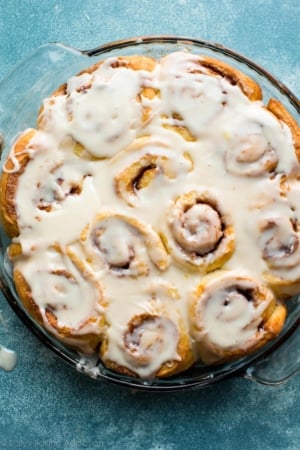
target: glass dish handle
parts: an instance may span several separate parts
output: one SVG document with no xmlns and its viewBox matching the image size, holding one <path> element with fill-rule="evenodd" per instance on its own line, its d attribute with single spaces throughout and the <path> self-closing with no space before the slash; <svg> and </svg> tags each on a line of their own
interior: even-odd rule
<svg viewBox="0 0 300 450">
<path fill-rule="evenodd" d="M 0 112 L 5 112 L 8 104 L 11 114 L 0 114 L 0 147 L 4 147 L 4 143 L 1 140 L 1 134 L 5 131 L 6 140 L 5 144 L 9 146 L 9 140 L 14 138 L 16 129 L 24 129 L 29 126 L 34 126 L 36 119 L 37 113 L 41 105 L 43 98 L 56 89 L 59 84 L 63 82 L 76 71 L 86 66 L 88 55 L 84 52 L 72 48 L 60 43 L 45 44 L 37 48 L 15 67 L 13 71 L 5 78 L 0 82 Z"/>
<path fill-rule="evenodd" d="M 260 357 L 249 366 L 241 373 L 239 375 L 248 380 L 262 384 L 269 385 L 279 385 L 284 383 L 297 374 L 300 370 L 300 316 L 293 325 L 277 340 L 275 345 L 270 348 L 269 351 L 265 352 L 263 357 Z"/>
</svg>

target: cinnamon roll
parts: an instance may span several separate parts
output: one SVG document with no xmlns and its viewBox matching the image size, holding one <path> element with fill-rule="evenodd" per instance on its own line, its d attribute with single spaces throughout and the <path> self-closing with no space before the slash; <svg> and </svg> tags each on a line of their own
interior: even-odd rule
<svg viewBox="0 0 300 450">
<path fill-rule="evenodd" d="M 206 364 L 219 364 L 237 358 L 241 358 L 256 350 L 278 335 L 282 328 L 285 320 L 286 312 L 285 306 L 277 302 L 272 292 L 264 284 L 241 272 L 231 271 L 218 271 L 201 281 L 191 298 L 190 307 L 191 333 L 195 341 L 200 359 Z"/>
<path fill-rule="evenodd" d="M 94 270 L 100 269 L 110 270 L 115 276 L 122 277 L 126 276 L 133 277 L 148 275 L 152 265 L 160 271 L 165 271 L 169 264 L 169 258 L 160 238 L 151 226 L 147 225 L 133 217 L 118 213 L 109 212 L 98 214 L 91 225 L 81 233 L 81 240 L 86 250 L 87 258 Z"/>
<path fill-rule="evenodd" d="M 162 80 L 161 97 L 164 110 L 162 116 L 162 123 L 165 128 L 178 132 L 187 141 L 196 141 L 206 136 L 208 127 L 219 128 L 218 120 L 226 114 L 230 104 L 230 95 L 232 91 L 237 91 L 236 87 L 239 87 L 239 102 L 244 103 L 244 96 L 251 101 L 261 100 L 261 90 L 258 84 L 248 77 L 226 63 L 204 56 L 200 56 L 182 52 L 166 55 L 161 61 L 161 76 Z"/>
<path fill-rule="evenodd" d="M 103 333 L 105 323 L 104 318 L 104 309 L 105 303 L 103 299 L 100 285 L 84 264 L 69 252 L 65 253 L 54 245 L 53 247 L 44 252 L 37 253 L 28 258 L 19 253 L 21 249 L 16 249 L 11 252 L 15 259 L 13 276 L 17 292 L 30 315 L 58 339 L 70 346 L 87 354 L 93 354 L 99 346 Z"/>
<path fill-rule="evenodd" d="M 275 171 L 282 173 L 282 169 L 281 161 L 285 158 L 280 154 L 288 141 L 293 148 L 295 156 L 299 159 L 300 149 L 300 133 L 299 128 L 295 121 L 281 103 L 276 100 L 271 99 L 266 107 L 258 109 L 256 108 L 250 109 L 247 116 L 243 116 L 237 117 L 237 122 L 233 128 L 232 126 L 226 127 L 225 134 L 226 135 L 227 147 L 224 152 L 224 160 L 227 171 L 235 175 L 250 176 L 248 177 L 268 176 Z M 291 167 L 284 170 L 288 175 L 290 171 L 295 171 L 295 162 L 293 162 Z"/>
<path fill-rule="evenodd" d="M 241 90 L 251 101 L 260 100 L 262 99 L 262 94 L 260 86 L 251 78 L 232 66 L 229 65 L 223 61 L 205 55 L 197 55 L 181 52 L 175 52 L 166 56 L 161 60 L 162 72 L 170 74 L 175 77 L 180 78 L 187 76 L 192 80 L 197 80 L 199 83 L 201 79 L 196 75 L 208 75 L 212 77 L 221 78 L 226 80 L 233 86 L 237 85 Z"/>
<path fill-rule="evenodd" d="M 192 168 L 192 163 L 191 159 L 187 153 L 178 154 L 171 150 L 165 143 L 154 140 L 148 137 L 144 137 L 137 140 L 129 147 L 111 161 L 115 164 L 121 164 L 121 169 L 114 178 L 114 182 L 116 191 L 130 206 L 134 206 L 138 198 L 141 191 L 149 186 L 156 178 L 162 175 L 171 181 L 175 181 L 186 175 Z"/>
<path fill-rule="evenodd" d="M 96 65 L 72 78 L 49 97 L 44 102 L 39 115 L 38 126 L 46 131 L 56 135 L 62 140 L 70 136 L 93 158 L 106 158 L 114 155 L 132 142 L 136 136 L 138 130 L 151 120 L 151 107 L 149 103 L 152 97 L 156 95 L 155 89 L 151 89 L 148 82 L 151 73 L 155 67 L 155 60 L 142 56 L 112 57 L 101 64 Z M 143 99 L 149 100 L 145 105 Z M 122 88 L 126 84 L 126 89 Z"/>
<path fill-rule="evenodd" d="M 272 172 L 277 166 L 279 159 L 275 149 L 267 138 L 262 134 L 258 125 L 256 130 L 251 134 L 238 136 L 234 138 L 230 145 L 231 146 L 225 154 L 225 164 L 228 171 L 234 175 L 258 176 Z"/>
<path fill-rule="evenodd" d="M 22 251 L 26 253 L 40 246 L 47 246 L 59 241 L 63 245 L 67 244 L 68 239 L 73 240 L 77 238 L 81 227 L 78 212 L 78 207 L 89 217 L 97 207 L 97 199 L 92 184 L 92 171 L 88 164 L 84 164 L 73 152 L 73 147 L 67 142 L 59 146 L 52 137 L 40 131 L 30 129 L 18 138 L 9 155 L 0 181 L 1 209 L 2 220 L 9 236 L 14 237 L 20 242 L 22 241 Z M 78 231 L 74 229 L 72 234 L 68 221 L 72 221 L 72 216 L 76 216 Z M 67 227 L 69 231 L 68 235 L 64 232 Z M 82 222 L 86 220 L 83 215 Z"/>
<path fill-rule="evenodd" d="M 170 315 L 166 309 L 162 308 L 152 312 L 142 313 L 134 315 L 123 328 L 123 332 L 116 336 L 112 328 L 108 328 L 107 333 L 107 337 L 104 341 L 100 351 L 101 357 L 105 365 L 109 368 L 123 374 L 133 376 L 138 376 L 143 378 L 164 377 L 174 375 L 187 369 L 195 362 L 191 344 L 191 340 L 181 318 L 173 312 Z"/>
<path fill-rule="evenodd" d="M 19 176 L 23 173 L 28 163 L 33 156 L 34 152 L 39 151 L 33 147 L 32 140 L 37 132 L 33 129 L 28 129 L 19 136 L 11 148 L 9 155 L 5 162 L 0 182 L 0 209 L 2 222 L 5 230 L 10 237 L 17 236 L 19 232 L 18 215 L 16 208 L 16 194 L 18 187 Z"/>
<path fill-rule="evenodd" d="M 223 61 L 210 57 L 206 55 L 200 57 L 201 66 L 208 70 L 209 74 L 222 77 L 229 81 L 233 86 L 237 85 L 246 96 L 252 101 L 262 100 L 262 92 L 259 84 L 249 77 L 237 69 L 229 65 Z"/>
<path fill-rule="evenodd" d="M 273 289 L 282 297 L 295 295 L 299 292 L 300 282 L 300 244 L 299 225 L 297 220 L 284 216 L 276 215 L 262 220 L 260 224 L 260 232 L 259 245 L 261 249 L 263 258 L 267 265 L 268 269 L 264 274 L 266 280 Z"/>
<path fill-rule="evenodd" d="M 168 219 L 168 223 L 171 234 L 167 245 L 170 247 L 172 255 L 178 263 L 188 267 L 196 269 L 202 272 L 208 272 L 220 267 L 229 259 L 234 249 L 235 242 L 233 225 L 229 214 L 223 210 L 216 192 L 205 188 L 200 188 L 181 195 L 173 202 L 169 210 Z"/>
</svg>

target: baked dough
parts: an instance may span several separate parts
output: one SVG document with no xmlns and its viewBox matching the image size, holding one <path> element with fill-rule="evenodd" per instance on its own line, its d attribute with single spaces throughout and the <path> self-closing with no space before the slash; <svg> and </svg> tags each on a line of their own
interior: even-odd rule
<svg viewBox="0 0 300 450">
<path fill-rule="evenodd" d="M 4 228 L 12 240 L 8 252 L 18 295 L 32 318 L 63 343 L 85 354 L 97 354 L 107 368 L 127 376 L 147 378 L 173 376 L 196 364 L 220 364 L 249 355 L 276 337 L 284 326 L 286 315 L 285 298 L 300 293 L 299 199 L 300 187 L 300 132 L 297 122 L 278 100 L 272 99 L 265 103 L 258 83 L 221 60 L 185 52 L 174 52 L 157 59 L 136 55 L 107 58 L 75 75 L 42 102 L 35 129 L 27 129 L 18 134 L 4 164 L 0 181 L 1 215 Z"/>
</svg>

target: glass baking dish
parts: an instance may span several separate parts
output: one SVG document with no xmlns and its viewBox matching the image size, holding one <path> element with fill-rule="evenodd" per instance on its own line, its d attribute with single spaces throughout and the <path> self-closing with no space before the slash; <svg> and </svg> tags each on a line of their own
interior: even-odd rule
<svg viewBox="0 0 300 450">
<path fill-rule="evenodd" d="M 0 144 L 3 161 L 17 132 L 29 127 L 34 127 L 37 115 L 42 99 L 46 97 L 68 78 L 88 66 L 101 59 L 119 55 L 143 54 L 149 56 L 159 57 L 172 51 L 185 50 L 195 53 L 217 57 L 246 73 L 261 85 L 265 103 L 271 96 L 279 99 L 295 118 L 299 122 L 300 102 L 282 83 L 256 64 L 235 52 L 215 43 L 178 36 L 147 36 L 109 43 L 90 50 L 79 50 L 68 47 L 60 43 L 46 44 L 38 48 L 14 69 L 0 84 Z M 134 389 L 156 391 L 169 391 L 202 388 L 230 377 L 237 376 L 268 385 L 276 385 L 285 382 L 300 371 L 300 295 L 288 301 L 288 318 L 281 334 L 273 341 L 258 352 L 240 360 L 216 367 L 197 364 L 187 371 L 177 376 L 166 379 L 154 379 L 146 380 L 120 375 L 105 368 L 97 358 L 87 358 L 64 346 L 44 330 L 28 315 L 16 293 L 11 276 L 11 269 L 5 254 L 9 241 L 1 228 L 0 233 L 0 276 L 2 290 L 8 302 L 20 318 L 42 342 L 76 370 L 94 379 L 105 380 Z"/>
</svg>

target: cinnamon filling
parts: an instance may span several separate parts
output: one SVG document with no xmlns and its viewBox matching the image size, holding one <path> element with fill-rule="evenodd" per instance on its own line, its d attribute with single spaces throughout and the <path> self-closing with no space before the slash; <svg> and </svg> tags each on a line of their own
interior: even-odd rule
<svg viewBox="0 0 300 450">
<path fill-rule="evenodd" d="M 136 176 L 132 181 L 132 185 L 134 190 L 138 190 L 142 189 L 148 185 L 154 177 L 158 171 L 158 167 L 154 164 L 149 164 L 146 166 L 141 168 L 139 172 Z"/>
</svg>

